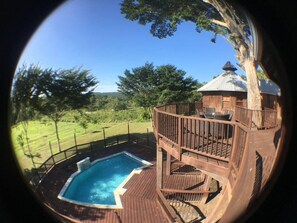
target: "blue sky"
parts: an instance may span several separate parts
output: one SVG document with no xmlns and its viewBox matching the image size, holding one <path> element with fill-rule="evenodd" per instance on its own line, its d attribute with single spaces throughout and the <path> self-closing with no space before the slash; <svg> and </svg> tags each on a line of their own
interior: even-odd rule
<svg viewBox="0 0 297 223">
<path fill-rule="evenodd" d="M 152 63 L 156 66 L 168 64 L 174 65 L 179 69 L 186 71 L 187 75 L 192 77 L 200 82 L 208 82 L 214 76 L 222 73 L 222 66 L 228 61 L 236 65 L 237 61 L 235 57 L 235 52 L 229 43 L 218 36 L 216 44 L 211 43 L 212 34 L 207 32 L 197 33 L 194 24 L 188 23 L 183 23 L 173 37 L 168 37 L 164 39 L 159 39 L 151 35 L 149 31 L 149 26 L 143 26 L 135 22 L 127 20 L 120 12 L 120 0 L 69 0 L 50 15 L 41 25 L 31 38 L 22 55 L 19 62 L 19 66 L 25 64 L 38 64 L 43 68 L 64 69 L 75 67 L 81 67 L 90 70 L 92 75 L 96 76 L 99 83 L 95 91 L 104 92 L 116 91 L 118 86 L 114 83 L 118 81 L 118 76 L 123 74 L 126 69 L 131 69 L 137 67 L 142 66 L 147 62 Z M 242 70 L 237 66 L 238 69 L 237 74 L 244 74 Z"/>
</svg>

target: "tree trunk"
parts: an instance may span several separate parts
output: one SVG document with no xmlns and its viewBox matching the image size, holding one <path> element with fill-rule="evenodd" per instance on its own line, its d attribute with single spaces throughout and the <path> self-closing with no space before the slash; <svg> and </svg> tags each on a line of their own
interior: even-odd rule
<svg viewBox="0 0 297 223">
<path fill-rule="evenodd" d="M 21 121 L 22 125 L 25 135 L 25 137 L 27 145 L 28 151 L 30 151 L 29 141 L 28 132 L 28 121 L 22 121 L 22 123 Z M 25 154 L 25 149 L 24 152 Z"/>
<path fill-rule="evenodd" d="M 58 121 L 56 120 L 54 120 L 55 126 L 56 135 L 58 148 L 59 150 L 60 153 L 61 151 L 60 140 L 58 132 Z"/>
<path fill-rule="evenodd" d="M 257 73 L 256 70 L 253 58 L 251 59 L 246 59 L 244 62 L 244 67 L 247 75 L 247 84 L 248 90 L 247 95 L 248 93 L 247 99 L 248 109 L 257 110 L 261 110 L 261 100 L 260 91 L 258 85 Z"/>
<path fill-rule="evenodd" d="M 262 110 L 261 100 L 261 96 L 259 88 L 257 75 L 255 63 L 253 57 L 249 57 L 244 60 L 243 65 L 246 73 L 247 81 L 247 108 L 251 110 L 252 110 L 252 123 L 257 127 L 261 127 L 262 125 L 262 116 L 260 111 Z"/>
</svg>

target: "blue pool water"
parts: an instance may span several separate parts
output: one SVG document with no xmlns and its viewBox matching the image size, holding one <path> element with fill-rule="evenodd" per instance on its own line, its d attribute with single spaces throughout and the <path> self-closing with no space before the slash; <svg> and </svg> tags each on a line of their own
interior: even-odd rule
<svg viewBox="0 0 297 223">
<path fill-rule="evenodd" d="M 91 204 L 114 205 L 116 204 L 114 196 L 114 191 L 125 179 L 134 169 L 144 166 L 143 163 L 124 153 L 112 157 L 98 161 L 87 169 L 74 177 L 66 190 L 63 195 L 63 197 L 72 200 L 85 203 Z"/>
</svg>

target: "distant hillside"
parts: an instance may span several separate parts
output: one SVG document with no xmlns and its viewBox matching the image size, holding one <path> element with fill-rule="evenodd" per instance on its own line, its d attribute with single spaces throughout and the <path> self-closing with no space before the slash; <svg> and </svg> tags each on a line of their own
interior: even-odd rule
<svg viewBox="0 0 297 223">
<path fill-rule="evenodd" d="M 93 92 L 94 95 L 109 96 L 117 96 L 115 97 L 121 96 L 121 93 L 117 92 Z"/>
</svg>

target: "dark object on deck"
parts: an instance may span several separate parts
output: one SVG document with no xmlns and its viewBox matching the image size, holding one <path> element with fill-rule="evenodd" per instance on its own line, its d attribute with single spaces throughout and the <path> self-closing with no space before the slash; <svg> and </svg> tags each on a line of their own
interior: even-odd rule
<svg viewBox="0 0 297 223">
<path fill-rule="evenodd" d="M 228 114 L 214 114 L 214 119 L 220 120 L 224 120 L 229 121 L 230 119 L 229 120 L 230 115 Z"/>
<path fill-rule="evenodd" d="M 210 107 L 206 107 L 208 108 L 205 108 L 205 115 L 214 115 L 215 111 L 215 108 Z"/>
</svg>

